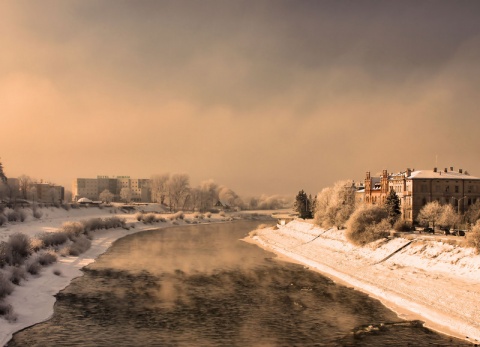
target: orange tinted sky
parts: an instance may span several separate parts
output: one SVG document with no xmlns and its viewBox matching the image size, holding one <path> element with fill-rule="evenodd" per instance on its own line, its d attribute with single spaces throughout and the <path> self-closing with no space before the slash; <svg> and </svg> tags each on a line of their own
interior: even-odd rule
<svg viewBox="0 0 480 347">
<path fill-rule="evenodd" d="M 294 194 L 303 188 L 312 194 L 339 179 L 364 179 L 364 171 L 401 170 L 407 167 L 432 169 L 438 156 L 438 167 L 455 166 L 480 177 L 479 149 L 480 23 L 480 1 L 283 1 L 5 1 L 0 1 L 0 35 L 2 46 L 0 57 L 0 156 L 7 176 L 13 177 L 24 174 L 62 184 L 70 190 L 72 178 L 102 175 L 129 175 L 133 177 L 148 177 L 153 173 L 182 172 L 190 174 L 193 184 L 210 178 L 241 193 Z"/>
</svg>

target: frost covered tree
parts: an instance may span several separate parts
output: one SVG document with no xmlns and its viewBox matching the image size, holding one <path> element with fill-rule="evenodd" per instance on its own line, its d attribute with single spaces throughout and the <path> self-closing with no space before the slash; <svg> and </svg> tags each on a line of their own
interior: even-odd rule
<svg viewBox="0 0 480 347">
<path fill-rule="evenodd" d="M 25 175 L 22 175 L 18 177 L 19 188 L 23 199 L 27 199 L 27 194 L 29 190 L 29 187 L 32 182 L 31 178 L 29 176 Z"/>
<path fill-rule="evenodd" d="M 388 196 L 386 198 L 385 203 L 385 207 L 387 211 L 388 216 L 387 219 L 389 223 L 393 226 L 395 223 L 399 218 L 401 214 L 400 207 L 400 200 L 398 196 L 395 191 L 391 189 Z"/>
<path fill-rule="evenodd" d="M 219 198 L 218 193 L 218 185 L 212 180 L 207 180 L 200 183 L 199 189 L 200 193 L 199 210 L 203 212 L 207 211 L 213 208 L 213 207 Z"/>
<path fill-rule="evenodd" d="M 170 174 L 166 173 L 167 174 L 159 174 L 151 176 L 151 189 L 152 201 L 157 202 L 165 205 L 165 201 L 168 195 L 168 182 L 170 178 Z"/>
<path fill-rule="evenodd" d="M 474 247 L 478 255 L 480 252 L 480 222 L 477 221 L 477 222 L 474 226 L 471 231 L 467 233 L 466 238 L 467 245 L 471 247 Z"/>
<path fill-rule="evenodd" d="M 470 206 L 465 214 L 465 220 L 469 223 L 473 225 L 480 219 L 480 201 L 479 199 L 476 203 Z"/>
<path fill-rule="evenodd" d="M 438 221 L 438 224 L 443 227 L 449 228 L 449 229 L 456 225 L 460 222 L 460 217 L 453 207 L 449 204 L 447 205 L 442 206 L 442 211 L 440 217 Z"/>
<path fill-rule="evenodd" d="M 439 202 L 437 201 L 432 201 L 434 202 L 427 203 L 420 211 L 417 217 L 417 221 L 422 225 L 427 226 L 431 223 L 433 228 L 440 219 L 443 211 L 443 209 Z"/>
<path fill-rule="evenodd" d="M 132 192 L 130 188 L 127 188 L 125 187 L 121 189 L 120 194 L 120 198 L 125 202 L 130 202 L 132 197 Z"/>
<path fill-rule="evenodd" d="M 175 174 L 170 177 L 167 183 L 168 195 L 170 207 L 170 211 L 176 211 L 184 205 L 186 199 L 189 194 L 190 187 L 189 178 L 188 174 Z"/>
<path fill-rule="evenodd" d="M 231 189 L 225 186 L 220 186 L 218 192 L 218 199 L 228 204 L 228 206 L 235 208 L 243 208 L 244 206 L 243 200 Z"/>
<path fill-rule="evenodd" d="M 114 197 L 114 194 L 112 193 L 107 189 L 106 189 L 102 191 L 99 196 L 99 199 L 104 202 L 108 202 L 107 203 L 112 201 Z"/>
<path fill-rule="evenodd" d="M 335 226 L 339 229 L 343 227 L 355 209 L 355 193 L 356 189 L 352 180 L 345 180 L 341 181 L 337 181 L 333 187 L 324 189 L 318 194 L 316 203 L 315 218 L 316 224 L 317 224 L 323 227 L 330 227 Z"/>
</svg>

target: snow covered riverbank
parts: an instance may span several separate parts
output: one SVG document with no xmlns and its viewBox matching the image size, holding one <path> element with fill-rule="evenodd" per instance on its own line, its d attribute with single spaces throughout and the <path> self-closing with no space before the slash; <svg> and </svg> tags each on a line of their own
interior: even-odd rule
<svg viewBox="0 0 480 347">
<path fill-rule="evenodd" d="M 343 231 L 333 229 L 325 230 L 306 222 L 295 220 L 278 229 L 272 228 L 259 229 L 251 233 L 251 239 L 264 248 L 285 256 L 333 278 L 342 283 L 363 291 L 378 299 L 395 311 L 404 319 L 419 319 L 425 321 L 427 326 L 435 330 L 476 343 L 480 342 L 480 256 L 475 254 L 473 249 L 460 247 L 453 244 L 433 240 L 397 238 L 389 240 L 381 240 L 364 247 L 358 247 L 346 242 Z"/>
<path fill-rule="evenodd" d="M 88 208 L 72 209 L 68 211 L 56 208 L 49 208 L 41 209 L 43 215 L 41 219 L 32 218 L 31 211 L 26 210 L 27 218 L 25 222 L 10 223 L 0 227 L 0 241 L 7 241 L 11 234 L 19 232 L 32 237 L 41 232 L 56 232 L 66 221 L 79 221 L 91 218 L 106 218 L 114 216 L 126 219 L 129 230 L 120 228 L 94 231 L 90 249 L 79 256 L 58 257 L 58 261 L 50 266 L 44 267 L 39 275 L 28 275 L 27 279 L 22 281 L 19 286 L 15 286 L 14 291 L 3 300 L 4 303 L 13 307 L 14 320 L 9 321 L 0 316 L 0 346 L 4 346 L 11 338 L 13 333 L 47 319 L 52 315 L 55 301 L 54 295 L 70 284 L 72 279 L 82 275 L 81 268 L 93 262 L 97 257 L 103 253 L 118 239 L 130 234 L 149 229 L 157 229 L 175 225 L 222 222 L 235 218 L 261 218 L 263 216 L 231 214 L 211 214 L 199 218 L 199 214 L 186 214 L 183 219 L 169 220 L 170 214 L 157 214 L 157 216 L 166 218 L 166 222 L 147 224 L 137 221 L 135 213 L 125 213 L 114 207 L 101 209 L 94 207 Z M 137 210 L 154 211 L 159 211 L 159 206 L 154 204 L 147 206 L 138 206 Z"/>
</svg>

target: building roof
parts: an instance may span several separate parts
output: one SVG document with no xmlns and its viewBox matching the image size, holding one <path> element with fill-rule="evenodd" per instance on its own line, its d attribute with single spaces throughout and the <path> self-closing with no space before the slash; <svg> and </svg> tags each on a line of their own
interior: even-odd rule
<svg viewBox="0 0 480 347">
<path fill-rule="evenodd" d="M 468 180 L 476 180 L 480 179 L 480 178 L 470 175 L 466 173 L 462 173 L 455 171 L 449 171 L 445 172 L 444 170 L 437 170 L 437 173 L 433 170 L 419 170 L 411 173 L 412 174 L 406 178 L 409 179 L 454 179 L 459 180 L 457 179 Z"/>
</svg>

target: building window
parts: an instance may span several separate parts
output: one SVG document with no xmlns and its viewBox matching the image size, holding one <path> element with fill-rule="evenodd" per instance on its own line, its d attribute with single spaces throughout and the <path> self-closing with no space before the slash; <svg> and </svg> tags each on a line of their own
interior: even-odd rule
<svg viewBox="0 0 480 347">
<path fill-rule="evenodd" d="M 455 193 L 459 193 L 459 187 L 457 184 L 455 187 Z"/>
<path fill-rule="evenodd" d="M 445 192 L 449 192 L 449 187 L 448 184 L 445 188 Z"/>
</svg>

